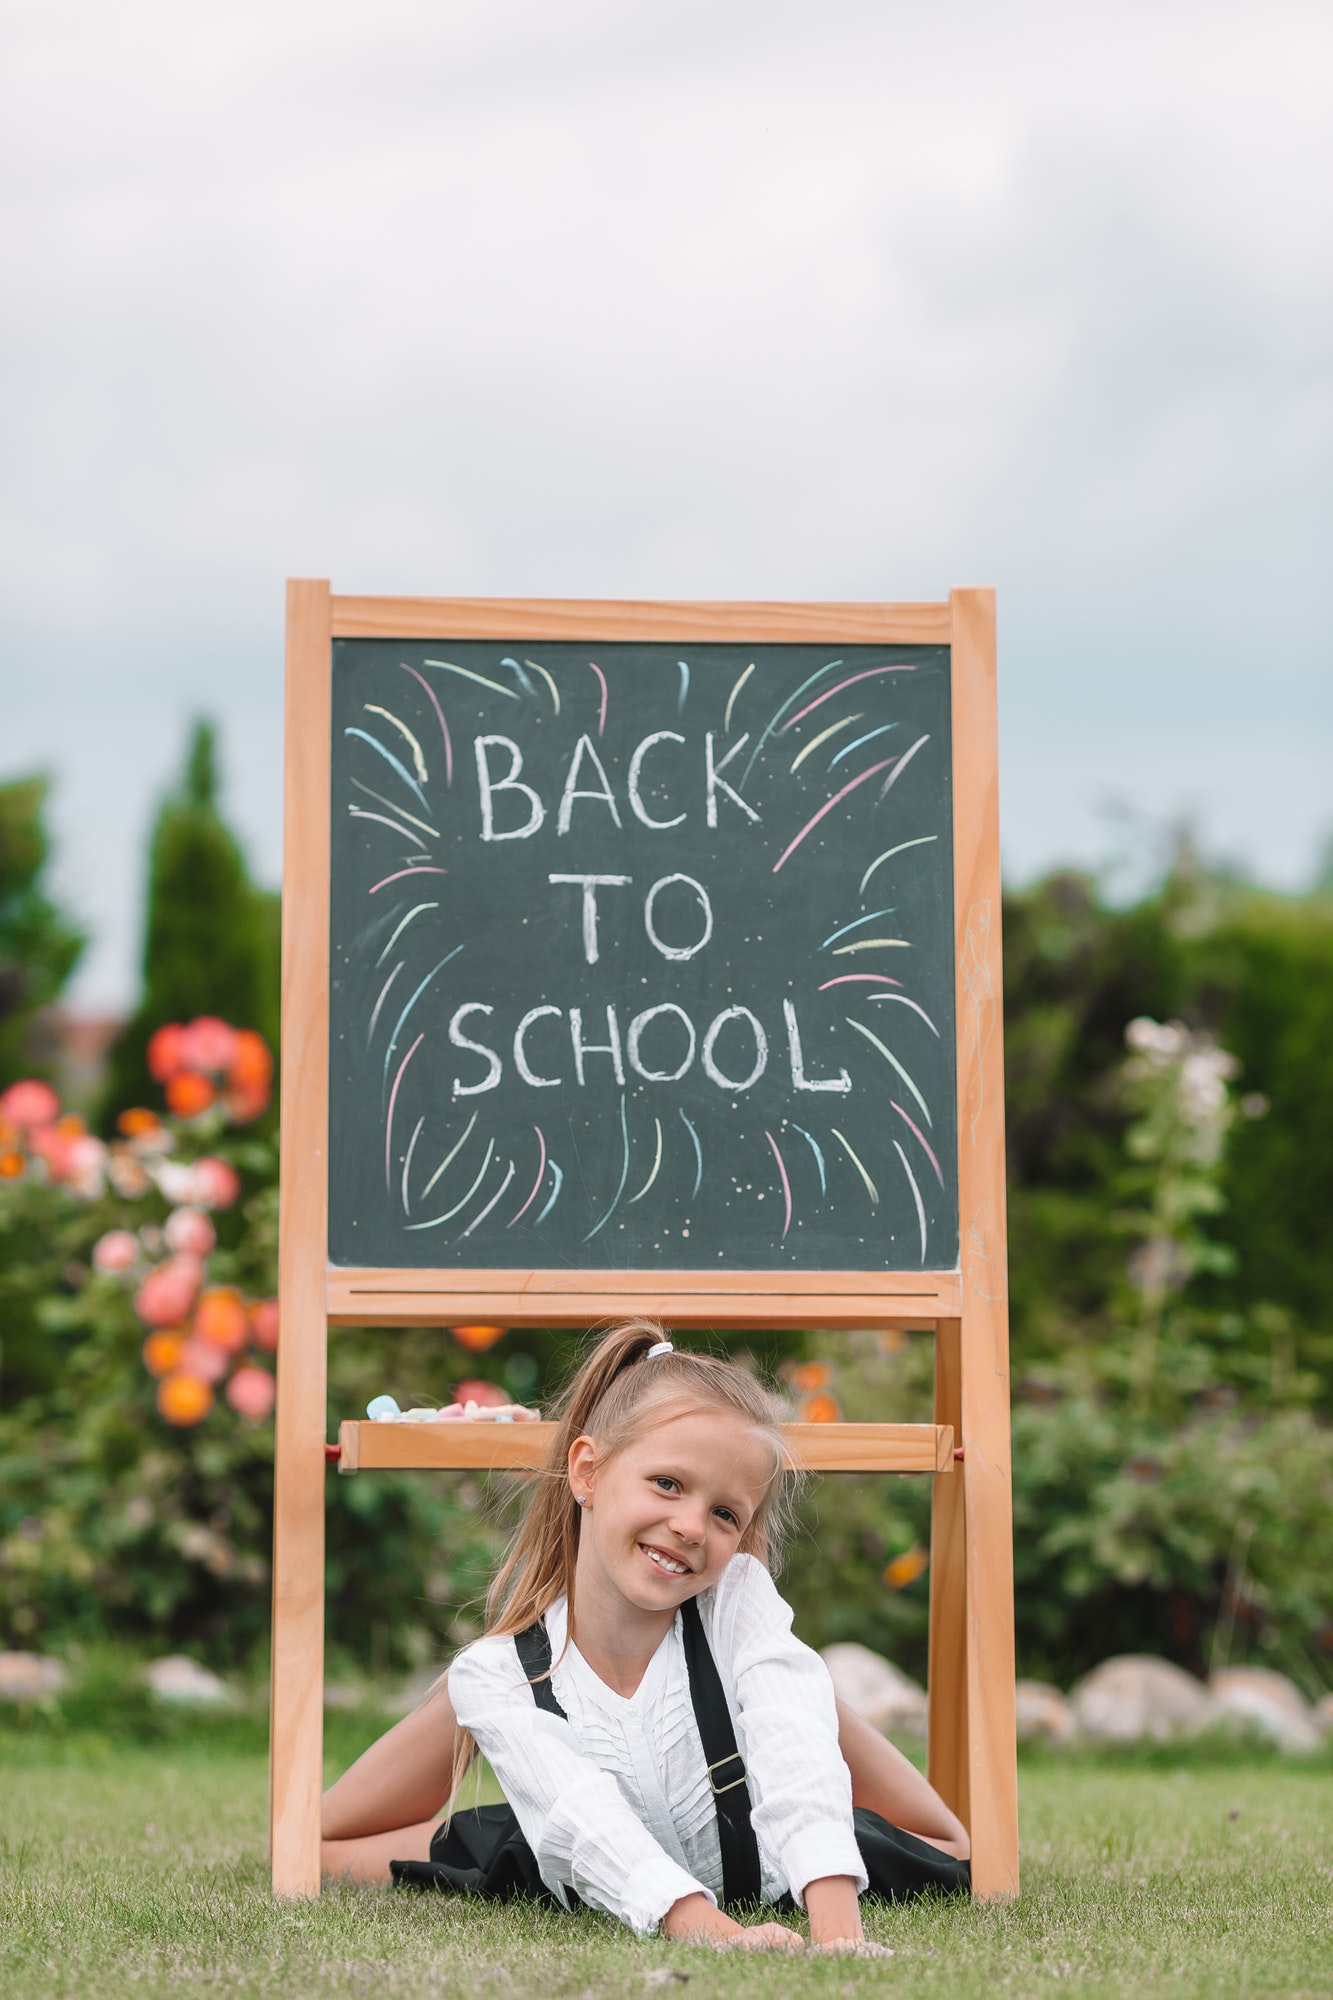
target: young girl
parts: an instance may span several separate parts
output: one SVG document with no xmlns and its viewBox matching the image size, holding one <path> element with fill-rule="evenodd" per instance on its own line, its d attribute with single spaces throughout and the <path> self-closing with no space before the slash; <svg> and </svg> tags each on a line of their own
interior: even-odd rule
<svg viewBox="0 0 1333 2000">
<path fill-rule="evenodd" d="M 908 1761 L 835 1699 L 825 1664 L 791 1633 L 791 1614 L 768 1574 L 789 1463 L 778 1401 L 739 1366 L 676 1350 L 654 1322 L 633 1321 L 600 1339 L 562 1399 L 550 1458 L 487 1602 L 487 1635 L 461 1652 L 429 1700 L 369 1750 L 325 1796 L 323 1859 L 329 1873 L 363 1882 L 411 1881 L 496 1896 L 523 1893 L 612 1913 L 637 1933 L 752 1947 L 802 1949 L 800 1933 L 754 1916 L 754 1905 L 803 1906 L 816 1948 L 866 1951 L 858 1899 L 867 1890 L 893 1899 L 968 1886 L 966 1830 Z M 510 1805 L 461 1811 L 434 1823 L 479 1748 L 490 1761 Z"/>
</svg>

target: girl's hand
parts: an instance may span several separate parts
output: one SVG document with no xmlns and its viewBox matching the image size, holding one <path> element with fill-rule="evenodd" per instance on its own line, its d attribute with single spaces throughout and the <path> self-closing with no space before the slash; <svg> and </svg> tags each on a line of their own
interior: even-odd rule
<svg viewBox="0 0 1333 2000">
<path fill-rule="evenodd" d="M 737 1935 L 717 1941 L 721 1949 L 740 1948 L 755 1950 L 775 1950 L 798 1952 L 805 1950 L 805 1940 L 800 1934 L 775 1921 L 761 1924 L 738 1927 Z"/>
<path fill-rule="evenodd" d="M 668 1911 L 662 1921 L 661 1930 L 667 1936 L 682 1942 L 711 1945 L 716 1948 L 803 1950 L 805 1941 L 799 1934 L 775 1922 L 744 1926 L 711 1903 L 706 1896 L 697 1893 L 679 1899 Z"/>
<path fill-rule="evenodd" d="M 863 1936 L 825 1938 L 812 1946 L 815 1951 L 831 1955 L 852 1955 L 865 1958 L 884 1958 L 894 1955 L 893 1948 L 868 1940 Z"/>
</svg>

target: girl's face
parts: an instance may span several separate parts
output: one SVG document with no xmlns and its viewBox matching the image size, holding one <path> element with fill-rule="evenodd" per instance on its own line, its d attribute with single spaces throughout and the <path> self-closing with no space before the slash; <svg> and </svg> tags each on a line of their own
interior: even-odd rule
<svg viewBox="0 0 1333 2000">
<path fill-rule="evenodd" d="M 600 1465 L 591 1439 L 578 1439 L 569 1454 L 572 1493 L 582 1497 L 578 1578 L 581 1598 L 590 1584 L 644 1611 L 669 1611 L 717 1582 L 760 1506 L 773 1470 L 773 1446 L 763 1433 L 732 1411 L 706 1408 L 658 1422 Z"/>
</svg>

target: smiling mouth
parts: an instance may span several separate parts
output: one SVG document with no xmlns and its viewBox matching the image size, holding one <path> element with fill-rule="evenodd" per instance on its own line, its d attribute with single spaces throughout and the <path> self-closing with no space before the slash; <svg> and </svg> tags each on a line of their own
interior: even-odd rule
<svg viewBox="0 0 1333 2000">
<path fill-rule="evenodd" d="M 663 1551 L 646 1544 L 639 1544 L 640 1548 L 648 1559 L 665 1574 L 673 1577 L 686 1576 L 692 1574 L 690 1566 L 668 1555 Z"/>
</svg>

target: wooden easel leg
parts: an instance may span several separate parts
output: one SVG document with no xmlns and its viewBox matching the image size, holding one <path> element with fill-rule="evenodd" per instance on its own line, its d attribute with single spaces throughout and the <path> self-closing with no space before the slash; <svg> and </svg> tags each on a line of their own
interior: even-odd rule
<svg viewBox="0 0 1333 2000">
<path fill-rule="evenodd" d="M 994 594 L 984 589 L 951 593 L 959 1165 L 959 1258 L 962 1294 L 957 1353 L 962 1488 L 966 1679 L 965 1734 L 973 1892 L 980 1900 L 1016 1896 L 1018 1877 L 1007 1292 L 999 827 L 996 769 L 996 639 Z"/>
<path fill-rule="evenodd" d="M 1019 1891 L 1018 1857 L 1013 1572 L 1007 1325 L 1002 1302 L 965 1300 L 961 1327 L 962 1477 L 966 1594 L 967 1748 L 973 1895 L 980 1900 L 1013 1898 Z"/>
<path fill-rule="evenodd" d="M 320 1803 L 322 1772 L 327 1321 L 326 1317 L 328 1074 L 328 749 L 330 725 L 330 593 L 326 580 L 294 580 L 288 585 L 283 943 L 282 1142 L 279 1235 L 279 1337 L 275 1423 L 273 1614 L 270 1739 L 270 1832 L 273 1888 L 281 1896 L 315 1896 L 320 1888 Z"/>
<path fill-rule="evenodd" d="M 313 1340 L 293 1340 L 290 1311 L 283 1321 L 276 1445 L 270 1741 L 270 1835 L 273 1890 L 280 1897 L 312 1897 L 320 1889 L 320 1807 L 323 1767 L 324 1540 L 325 1523 L 325 1327 L 321 1309 Z M 313 1350 L 317 1340 L 318 1352 L 307 1356 L 304 1377 L 293 1349 L 302 1344 Z"/>
<path fill-rule="evenodd" d="M 928 1774 L 931 1784 L 963 1822 L 970 1825 L 969 1787 L 966 1628 L 966 1560 L 964 1526 L 964 1483 L 960 1464 L 945 1475 L 937 1475 L 932 1483 L 928 1696 Z M 960 1368 L 960 1321 L 941 1321 L 936 1334 L 934 1422 L 953 1426 L 955 1438 L 962 1436 Z"/>
</svg>

